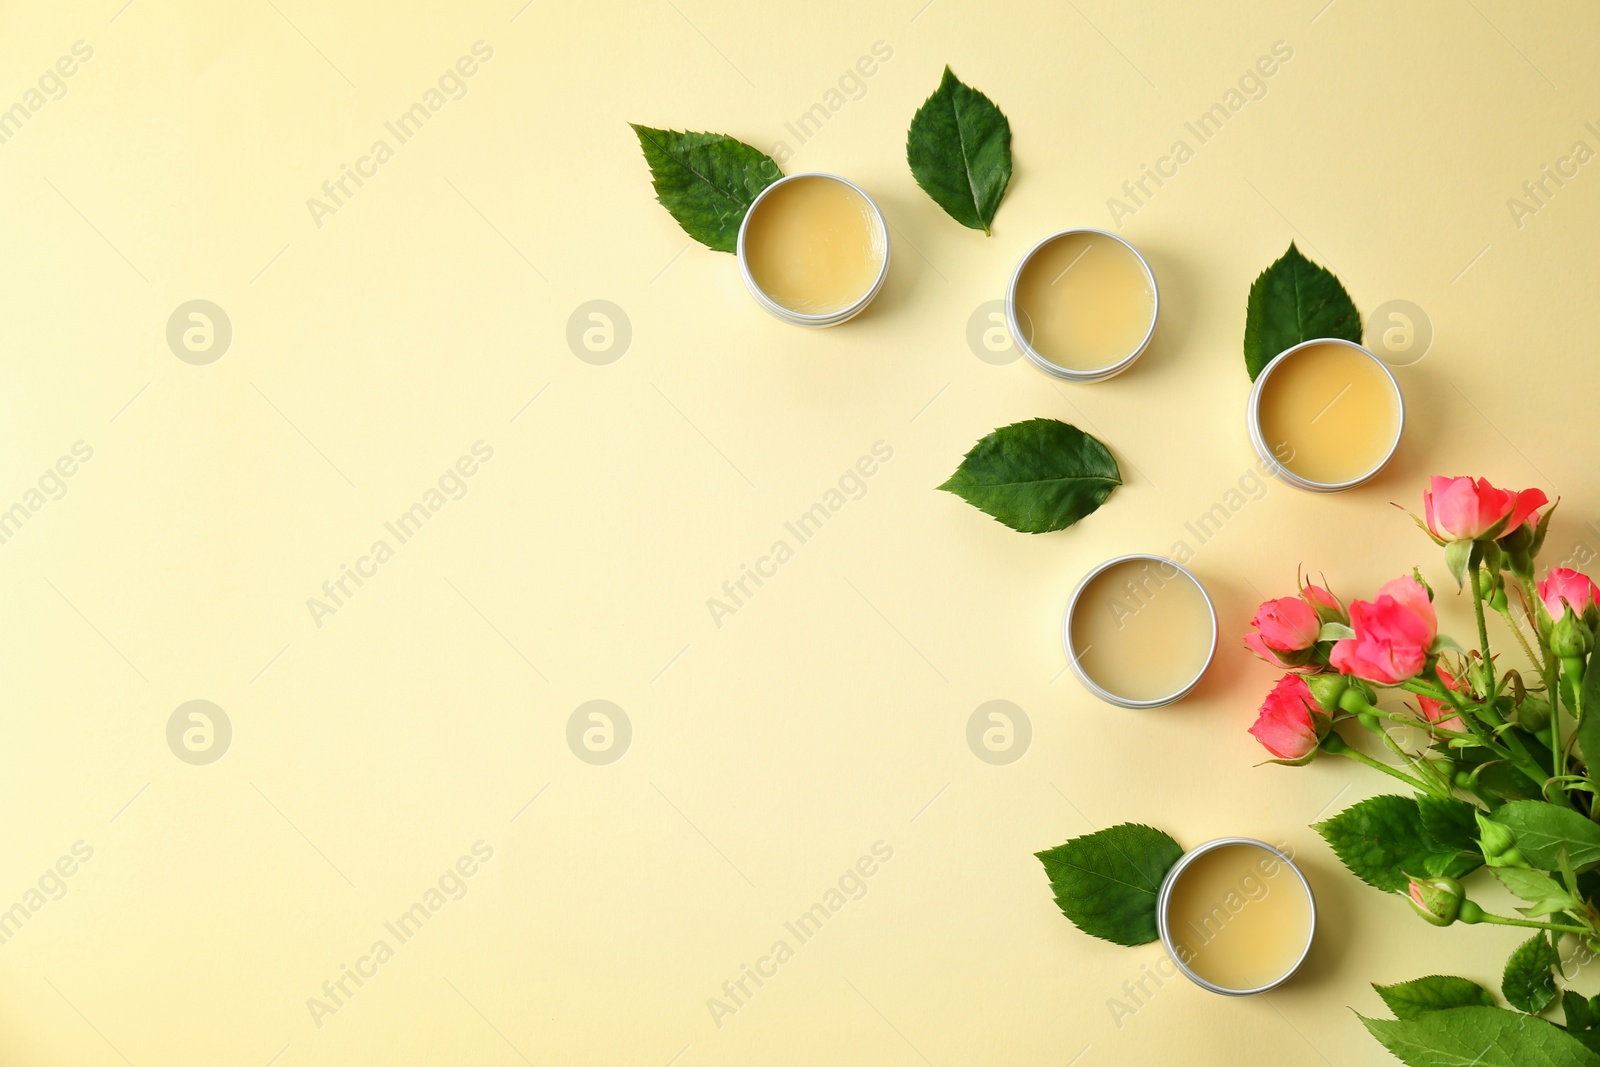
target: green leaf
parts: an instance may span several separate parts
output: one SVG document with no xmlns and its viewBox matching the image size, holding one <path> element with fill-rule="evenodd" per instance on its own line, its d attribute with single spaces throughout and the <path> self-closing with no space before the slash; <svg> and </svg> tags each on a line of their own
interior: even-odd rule
<svg viewBox="0 0 1600 1067">
<path fill-rule="evenodd" d="M 1423 866 L 1428 874 L 1460 878 L 1481 866 L 1484 861 L 1477 840 L 1476 806 L 1457 799 L 1418 795 L 1416 799 L 1425 837 L 1433 851 Z"/>
<path fill-rule="evenodd" d="M 1549 1021 L 1496 1007 L 1471 1006 L 1427 1013 L 1415 1019 L 1379 1020 L 1359 1017 L 1369 1032 L 1402 1062 L 1413 1067 L 1600 1067 L 1600 1057 Z"/>
<path fill-rule="evenodd" d="M 1398 1018 L 1403 1020 L 1414 1019 L 1429 1012 L 1468 1006 L 1494 1006 L 1494 999 L 1491 993 L 1472 981 L 1461 977 L 1433 975 L 1389 986 L 1373 984 L 1374 989 Z"/>
<path fill-rule="evenodd" d="M 1585 671 L 1580 691 L 1580 709 L 1582 713 L 1579 719 L 1576 734 L 1579 749 L 1586 765 L 1593 770 L 1600 770 L 1600 658 L 1591 654 L 1589 666 Z"/>
<path fill-rule="evenodd" d="M 1587 998 L 1569 988 L 1563 992 L 1562 1005 L 1567 1032 L 1592 1050 L 1600 1051 L 1600 996 Z"/>
<path fill-rule="evenodd" d="M 939 489 L 952 492 L 1016 531 L 1036 533 L 1065 529 L 1097 509 L 1122 482 L 1117 462 L 1100 441 L 1069 424 L 1051 419 L 1040 418 L 1001 427 L 977 442 L 954 473 Z"/>
<path fill-rule="evenodd" d="M 1288 251 L 1255 280 L 1249 294 L 1243 347 L 1247 370 L 1252 381 L 1281 352 L 1304 341 L 1320 338 L 1339 338 L 1359 343 L 1362 337 L 1362 322 L 1357 308 L 1335 275 L 1305 258 L 1291 241 Z"/>
<path fill-rule="evenodd" d="M 1561 849 L 1565 849 L 1568 860 L 1576 870 L 1600 863 L 1600 827 L 1574 810 L 1539 800 L 1518 800 L 1504 805 L 1494 811 L 1491 818 L 1512 830 L 1516 846 L 1531 865 L 1548 870 L 1558 870 L 1562 867 Z"/>
<path fill-rule="evenodd" d="M 1479 765 L 1472 773 L 1471 778 L 1475 791 L 1510 800 L 1536 800 L 1542 796 L 1540 785 L 1514 764 L 1504 760 L 1492 760 Z"/>
<path fill-rule="evenodd" d="M 1572 896 L 1562 885 L 1546 874 L 1525 868 L 1511 867 L 1494 867 L 1491 871 L 1514 895 L 1530 903 L 1531 907 L 1519 909 L 1525 916 L 1536 917 L 1580 910 L 1584 904 Z"/>
<path fill-rule="evenodd" d="M 1516 949 L 1508 959 L 1504 972 L 1501 991 L 1507 1001 L 1517 1008 L 1532 1014 L 1537 1014 L 1552 1004 L 1557 995 L 1551 970 L 1561 964 L 1557 950 L 1545 931 L 1540 931 Z"/>
<path fill-rule="evenodd" d="M 1156 912 L 1158 891 L 1166 874 L 1182 855 L 1184 850 L 1169 835 L 1148 826 L 1125 823 L 1078 838 L 1036 855 L 1044 865 L 1057 903 L 1065 915 L 1084 933 L 1130 947 L 1158 939 Z"/>
<path fill-rule="evenodd" d="M 650 169 L 657 198 L 690 237 L 715 250 L 735 253 L 739 229 L 754 198 L 782 174 L 775 161 L 754 147 L 721 134 L 670 131 L 632 124 Z"/>
<path fill-rule="evenodd" d="M 1318 642 L 1338 641 L 1344 639 L 1352 639 L 1356 636 L 1354 629 L 1347 624 L 1336 621 L 1327 621 L 1322 624 L 1317 637 Z"/>
<path fill-rule="evenodd" d="M 962 225 L 988 233 L 1012 174 L 1009 121 L 987 96 L 959 81 L 947 65 L 938 88 L 912 118 L 907 137 L 907 160 L 916 182 L 941 208 Z"/>
<path fill-rule="evenodd" d="M 1420 818 L 1428 838 L 1434 845 L 1476 852 L 1478 831 L 1476 817 L 1479 809 L 1467 802 L 1457 799 L 1420 795 L 1415 799 L 1418 805 Z"/>
<path fill-rule="evenodd" d="M 1456 851 L 1436 849 L 1431 843 L 1424 828 L 1417 802 L 1412 798 L 1395 795 L 1380 795 L 1363 801 L 1313 827 L 1325 838 L 1347 868 L 1370 885 L 1389 892 L 1406 892 L 1410 874 L 1425 874 L 1430 856 Z"/>
<path fill-rule="evenodd" d="M 1537 556 L 1541 550 L 1544 543 L 1553 514 L 1559 504 L 1559 500 L 1547 507 L 1541 515 L 1536 525 L 1530 549 L 1530 556 Z"/>
<path fill-rule="evenodd" d="M 1467 577 L 1467 572 L 1474 542 L 1469 540 L 1450 541 L 1445 547 L 1444 556 L 1447 568 L 1456 581 L 1459 589 L 1464 588 Z"/>
</svg>

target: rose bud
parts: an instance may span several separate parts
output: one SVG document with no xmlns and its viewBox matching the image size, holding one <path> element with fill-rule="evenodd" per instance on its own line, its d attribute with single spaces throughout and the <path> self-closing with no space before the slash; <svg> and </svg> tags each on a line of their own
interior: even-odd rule
<svg viewBox="0 0 1600 1067">
<path fill-rule="evenodd" d="M 1600 608 L 1595 607 L 1600 599 L 1600 587 L 1585 574 L 1570 568 L 1558 567 L 1549 571 L 1545 579 L 1536 585 L 1539 598 L 1552 620 L 1559 620 L 1565 614 L 1565 607 L 1570 606 L 1574 613 L 1593 625 L 1593 614 L 1600 614 Z"/>
<path fill-rule="evenodd" d="M 1348 621 L 1348 613 L 1340 601 L 1330 591 L 1308 582 L 1302 589 L 1302 597 L 1311 605 L 1320 621 L 1325 623 L 1331 621 L 1344 623 Z"/>
<path fill-rule="evenodd" d="M 1479 845 L 1486 864 L 1491 867 L 1528 867 L 1526 860 L 1515 846 L 1515 837 L 1511 829 L 1477 812 L 1476 819 L 1480 832 Z"/>
<path fill-rule="evenodd" d="M 1246 646 L 1268 662 L 1284 666 L 1300 666 L 1307 662 L 1320 630 L 1320 621 L 1313 607 L 1300 597 L 1285 597 L 1261 603 L 1250 624 L 1256 632 L 1246 636 Z"/>
<path fill-rule="evenodd" d="M 1314 699 L 1305 679 L 1297 674 L 1285 674 L 1264 701 L 1256 722 L 1248 730 L 1278 761 L 1293 765 L 1302 765 L 1314 759 L 1319 742 L 1327 735 L 1331 727 L 1331 717 Z"/>
<path fill-rule="evenodd" d="M 1409 883 L 1407 893 L 1409 901 L 1416 912 L 1426 921 L 1435 926 L 1448 926 L 1455 922 L 1460 914 L 1465 895 L 1463 887 L 1457 879 L 1446 877 L 1412 878 Z"/>
</svg>

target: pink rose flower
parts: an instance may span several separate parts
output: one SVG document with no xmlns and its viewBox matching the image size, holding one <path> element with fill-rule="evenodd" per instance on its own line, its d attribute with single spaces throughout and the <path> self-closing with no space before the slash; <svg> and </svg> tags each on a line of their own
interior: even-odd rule
<svg viewBox="0 0 1600 1067">
<path fill-rule="evenodd" d="M 1319 618 L 1326 620 L 1342 620 L 1346 618 L 1345 609 L 1336 596 L 1327 590 L 1314 584 L 1307 583 L 1303 590 L 1303 596 L 1316 612 Z"/>
<path fill-rule="evenodd" d="M 1587 575 L 1570 568 L 1553 568 L 1537 586 L 1538 595 L 1552 619 L 1559 621 L 1565 615 L 1565 606 L 1570 605 L 1575 615 L 1581 618 L 1600 597 L 1600 589 Z"/>
<path fill-rule="evenodd" d="M 1299 597 L 1286 597 L 1267 601 L 1260 605 L 1250 624 L 1258 631 L 1262 643 L 1270 649 L 1282 652 L 1297 652 L 1311 647 L 1316 641 L 1320 628 L 1320 623 L 1312 606 Z"/>
<path fill-rule="evenodd" d="M 1321 739 L 1331 724 L 1331 720 L 1315 701 L 1303 677 L 1297 674 L 1285 674 L 1265 699 L 1257 720 L 1248 730 L 1275 758 L 1291 761 L 1307 761 L 1313 756 Z"/>
<path fill-rule="evenodd" d="M 1485 479 L 1434 477 L 1423 497 L 1427 530 L 1442 541 L 1476 540 L 1490 533 L 1514 530 L 1528 520 L 1549 500 L 1540 489 L 1531 489 L 1515 492 L 1496 488 Z"/>
<path fill-rule="evenodd" d="M 1413 577 L 1403 577 L 1384 584 L 1374 602 L 1355 601 L 1351 606 L 1351 624 L 1356 637 L 1338 641 L 1333 647 L 1330 658 L 1333 667 L 1342 673 L 1380 684 L 1394 685 L 1416 676 L 1423 668 L 1428 651 L 1437 635 L 1437 619 L 1426 589 Z"/>
<path fill-rule="evenodd" d="M 1418 702 L 1424 719 L 1431 725 L 1440 729 L 1464 734 L 1468 732 L 1467 727 L 1453 707 L 1447 702 L 1419 695 Z M 1467 687 L 1441 665 L 1436 668 L 1439 679 L 1448 689 L 1458 692 L 1465 692 Z"/>
</svg>

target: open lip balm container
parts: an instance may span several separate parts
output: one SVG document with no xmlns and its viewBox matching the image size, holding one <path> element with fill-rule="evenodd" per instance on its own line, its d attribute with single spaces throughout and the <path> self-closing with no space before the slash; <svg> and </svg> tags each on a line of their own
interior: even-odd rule
<svg viewBox="0 0 1600 1067">
<path fill-rule="evenodd" d="M 1287 855 L 1262 841 L 1237 836 L 1210 841 L 1184 854 L 1165 876 L 1156 904 L 1159 936 L 1178 968 L 1195 983 L 1217 994 L 1243 996 L 1269 991 L 1287 981 L 1302 964 L 1310 950 L 1316 923 L 1316 905 L 1308 880 Z"/>
<path fill-rule="evenodd" d="M 757 303 L 778 318 L 801 327 L 833 327 L 857 315 L 876 297 L 887 276 L 890 257 L 887 222 L 878 207 L 858 186 L 838 176 L 822 173 L 802 173 L 781 178 L 765 188 L 753 201 L 741 225 L 737 241 L 737 257 L 744 282 Z"/>
<path fill-rule="evenodd" d="M 1248 401 L 1247 420 L 1252 445 L 1266 466 L 1282 481 L 1309 492 L 1332 493 L 1354 488 L 1373 478 L 1385 466 L 1398 447 L 1404 424 L 1404 403 L 1400 387 L 1390 368 L 1367 348 L 1344 339 L 1315 339 L 1293 346 L 1275 357 L 1257 376 Z"/>
<path fill-rule="evenodd" d="M 1045 238 L 1022 258 L 1013 275 L 1005 300 L 1007 325 L 1017 346 L 1037 368 L 1059 379 L 1084 382 L 1104 380 L 1124 371 L 1146 350 L 1154 332 L 1159 306 L 1157 283 L 1148 262 L 1131 244 L 1112 233 L 1094 229 L 1069 229 Z"/>
<path fill-rule="evenodd" d="M 1093 569 L 1078 585 L 1068 602 L 1063 623 L 1063 644 L 1070 665 L 1084 687 L 1107 703 L 1130 709 L 1151 709 L 1175 703 L 1195 688 L 1213 658 L 1217 640 L 1217 617 L 1210 597 L 1196 576 L 1172 560 L 1157 555 L 1134 554 L 1114 558 Z"/>
</svg>

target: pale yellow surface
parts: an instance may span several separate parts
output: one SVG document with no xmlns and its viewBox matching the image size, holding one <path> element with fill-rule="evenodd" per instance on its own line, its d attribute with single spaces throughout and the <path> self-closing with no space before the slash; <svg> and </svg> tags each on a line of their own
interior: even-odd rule
<svg viewBox="0 0 1600 1067">
<path fill-rule="evenodd" d="M 100 1065 L 589 1064 L 1381 1064 L 1351 1010 L 1382 1011 L 1368 984 L 1444 971 L 1495 983 L 1515 933 L 1430 926 L 1345 874 L 1306 824 L 1386 785 L 1354 766 L 1266 767 L 1245 728 L 1274 676 L 1237 639 L 1258 598 L 1288 592 L 1302 563 L 1357 595 L 1419 563 L 1444 591 L 1439 557 L 1390 501 L 1416 508 L 1427 474 L 1472 474 L 1561 496 L 1554 555 L 1599 545 L 1600 494 L 1579 426 L 1598 390 L 1600 175 L 1569 161 L 1600 107 L 1592 50 L 1600 15 L 1578 3 L 1024 4 L 826 2 L 782 9 L 722 2 L 366 4 L 106 2 L 7 5 L 0 17 L 0 102 L 17 100 L 80 39 L 94 54 L 0 151 L 1 499 L 9 508 L 81 439 L 94 453 L 0 550 L 6 732 L 0 751 L 0 902 L 18 901 L 80 839 L 94 853 L 0 950 L 0 1048 L 6 1063 Z M 1160 957 L 1087 939 L 1056 913 L 1033 851 L 1128 818 L 1166 827 L 1185 843 L 1242 833 L 1294 848 L 1317 891 L 1324 933 L 1296 981 L 1267 997 L 1233 1001 L 1172 981 L 1118 1027 L 1108 1003 Z M 1242 417 L 1248 386 L 1239 350 L 1246 288 L 1292 239 L 1343 277 L 1364 312 L 1397 297 L 1425 307 L 1438 336 L 1428 357 L 1399 371 L 1412 419 L 1398 457 L 1375 483 L 1333 499 L 1260 485 Z M 783 325 L 748 298 L 732 257 L 692 245 L 655 201 L 628 121 L 726 132 L 866 187 L 892 222 L 892 275 L 866 315 L 823 333 Z M 1115 228 L 1106 202 L 1183 137 L 1199 146 L 1120 228 L 1154 263 L 1163 313 L 1152 348 L 1128 374 L 1082 387 L 973 355 L 967 325 L 1039 237 L 1072 224 Z M 1066 594 L 1100 560 L 1184 541 L 1218 605 L 1224 635 L 1215 666 L 1191 699 L 1145 715 L 1100 704 L 1066 671 L 1058 633 Z M 1080 528 L 1041 537 L 1014 534 L 935 487 L 992 427 L 1043 415 L 1080 423 L 1115 449 L 1127 483 Z M 905 128 L 948 62 L 1010 115 L 1018 167 L 990 238 L 955 224 L 916 187 L 904 163 Z M 481 839 L 493 857 L 319 1029 L 306 1006 Z M 706 1004 L 841 882 L 865 886 L 718 1028 Z M 191 767 L 167 748 L 167 718 L 192 698 L 225 708 L 235 736 L 220 762 Z M 164 334 L 174 308 L 214 300 L 232 319 L 232 348 L 208 367 L 176 359 Z M 370 147 L 480 39 L 494 51 L 453 99 L 379 165 Z M 1031 719 L 1031 749 L 1009 766 L 980 762 L 965 740 L 973 708 L 1013 700 Z M 625 708 L 633 738 L 622 760 L 595 767 L 567 747 L 568 717 L 593 698 Z M 609 366 L 574 357 L 567 319 L 594 298 L 625 308 L 632 344 Z M 386 563 L 369 549 L 481 440 L 494 453 Z M 1205 144 L 1186 130 L 1281 40 L 1294 56 Z M 345 565 L 377 571 L 318 628 L 306 604 Z M 378 169 L 317 226 L 306 203 L 346 166 Z M 1517 224 L 1506 203 L 1547 164 L 1576 173 Z M 769 574 L 718 627 L 706 605 L 749 566 Z M 841 507 L 802 543 L 784 527 L 833 491 Z M 845 92 L 828 96 L 880 40 L 893 54 Z M 845 877 L 879 840 L 894 852 L 869 878 Z M 1208 541 L 1188 529 L 1219 507 Z"/>
</svg>

